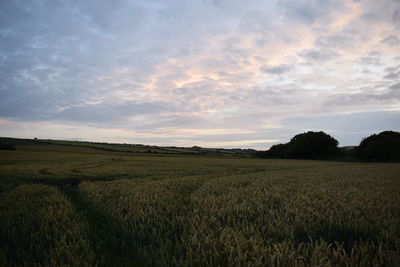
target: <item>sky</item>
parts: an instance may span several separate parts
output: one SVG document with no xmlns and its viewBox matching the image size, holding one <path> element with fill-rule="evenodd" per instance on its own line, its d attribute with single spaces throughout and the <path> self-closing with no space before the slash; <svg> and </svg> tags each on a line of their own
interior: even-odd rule
<svg viewBox="0 0 400 267">
<path fill-rule="evenodd" d="M 296 134 L 308 131 L 324 131 L 338 140 L 341 146 L 356 145 L 366 136 L 386 130 L 400 131 L 400 0 L 194 0 L 62 0 L 0 0 L 0 136 L 133 143 L 137 144 L 267 149 L 273 144 L 287 142 Z"/>
</svg>

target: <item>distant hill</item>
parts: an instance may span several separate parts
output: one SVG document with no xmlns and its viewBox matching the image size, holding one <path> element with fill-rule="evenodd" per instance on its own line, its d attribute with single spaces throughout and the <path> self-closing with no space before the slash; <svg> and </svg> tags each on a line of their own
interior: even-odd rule
<svg viewBox="0 0 400 267">
<path fill-rule="evenodd" d="M 34 145 L 39 144 L 37 140 L 33 139 L 22 139 L 18 138 L 4 137 L 0 137 L 0 142 L 4 144 L 13 145 Z"/>
<path fill-rule="evenodd" d="M 231 156 L 250 156 L 255 154 L 257 150 L 249 149 L 243 149 L 237 148 L 233 149 L 215 148 L 205 148 L 197 146 L 189 147 L 163 146 L 146 145 L 142 144 L 112 143 L 101 142 L 79 141 L 44 139 L 24 139 L 5 137 L 0 137 L 0 143 L 15 146 L 18 151 L 18 146 L 31 145 L 55 145 L 72 146 L 83 147 L 101 150 L 118 152 L 139 153 L 169 154 L 196 155 L 208 155 Z"/>
</svg>

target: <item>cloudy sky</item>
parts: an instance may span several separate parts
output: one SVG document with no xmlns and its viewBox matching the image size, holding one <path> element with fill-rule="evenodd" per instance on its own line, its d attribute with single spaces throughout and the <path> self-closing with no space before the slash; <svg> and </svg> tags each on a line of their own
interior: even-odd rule
<svg viewBox="0 0 400 267">
<path fill-rule="evenodd" d="M 323 130 L 339 140 L 340 145 L 355 145 L 365 136 L 385 130 L 400 130 L 400 0 L 248 0 L 106 0 L 0 0 L 0 136 L 86 140 L 184 146 L 235 147 L 265 149 L 276 143 L 286 142 L 295 134 L 310 130 Z"/>
</svg>

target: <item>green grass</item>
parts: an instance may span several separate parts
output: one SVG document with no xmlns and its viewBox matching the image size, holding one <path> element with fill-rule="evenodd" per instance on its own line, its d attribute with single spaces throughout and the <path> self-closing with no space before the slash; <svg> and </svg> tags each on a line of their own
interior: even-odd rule
<svg viewBox="0 0 400 267">
<path fill-rule="evenodd" d="M 270 160 L 213 156 L 142 154 L 103 151 L 84 147 L 56 145 L 19 144 L 16 151 L 0 151 L 0 266 L 57 266 L 61 265 L 78 266 L 343 266 L 400 266 L 400 164 L 330 162 L 326 161 Z"/>
</svg>

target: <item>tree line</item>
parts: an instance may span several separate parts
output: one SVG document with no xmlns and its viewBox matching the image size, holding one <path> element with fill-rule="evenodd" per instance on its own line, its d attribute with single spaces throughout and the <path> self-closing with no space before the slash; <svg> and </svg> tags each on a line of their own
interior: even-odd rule
<svg viewBox="0 0 400 267">
<path fill-rule="evenodd" d="M 287 143 L 274 145 L 267 151 L 260 151 L 255 154 L 256 157 L 265 158 L 301 159 L 337 159 L 369 161 L 400 161 L 400 133 L 392 131 L 385 131 L 378 134 L 374 134 L 363 139 L 357 147 L 338 147 L 339 142 L 336 139 L 322 131 L 318 132 L 309 131 L 295 136 Z"/>
</svg>

